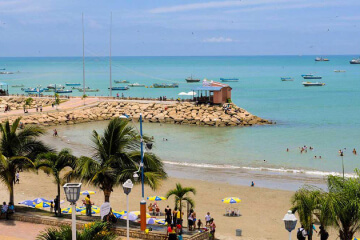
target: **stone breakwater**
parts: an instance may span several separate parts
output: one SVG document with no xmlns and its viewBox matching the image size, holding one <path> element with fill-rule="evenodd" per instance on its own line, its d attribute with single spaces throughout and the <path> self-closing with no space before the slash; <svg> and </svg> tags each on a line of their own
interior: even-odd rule
<svg viewBox="0 0 360 240">
<path fill-rule="evenodd" d="M 140 113 L 143 113 L 143 122 L 160 123 L 179 124 L 222 127 L 229 126 L 246 126 L 268 124 L 272 124 L 272 122 L 256 116 L 239 107 L 234 104 L 230 104 L 231 108 L 225 112 L 222 107 L 218 106 L 199 105 L 199 107 L 193 103 L 176 103 L 172 104 L 129 102 L 117 101 L 108 101 L 106 102 L 99 102 L 91 106 L 82 108 L 63 111 L 55 111 L 39 113 L 35 113 L 30 115 L 22 114 L 22 122 L 25 124 L 39 124 L 45 126 L 51 126 L 61 124 L 73 124 L 86 122 L 108 120 L 126 114 L 133 117 L 134 121 L 139 121 Z M 9 116 L 8 120 L 12 121 L 19 116 Z"/>
</svg>

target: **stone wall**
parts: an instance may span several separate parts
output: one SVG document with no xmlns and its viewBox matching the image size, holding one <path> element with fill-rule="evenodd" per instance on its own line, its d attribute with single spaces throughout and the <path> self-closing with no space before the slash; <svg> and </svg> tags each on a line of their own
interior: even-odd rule
<svg viewBox="0 0 360 240">
<path fill-rule="evenodd" d="M 73 124 L 94 121 L 99 121 L 106 120 L 126 114 L 132 117 L 137 122 L 142 112 L 144 122 L 194 125 L 223 127 L 226 126 L 246 126 L 268 124 L 272 124 L 272 122 L 253 115 L 244 109 L 238 107 L 234 104 L 231 104 L 231 108 L 225 112 L 222 107 L 218 106 L 199 105 L 199 107 L 193 103 L 177 103 L 171 104 L 149 103 L 128 102 L 118 101 L 105 101 L 92 106 L 79 109 L 64 111 L 55 111 L 22 115 L 22 122 L 26 124 L 38 124 L 46 126 L 51 126 L 61 124 Z M 8 118 L 12 121 L 17 117 L 13 116 Z"/>
</svg>

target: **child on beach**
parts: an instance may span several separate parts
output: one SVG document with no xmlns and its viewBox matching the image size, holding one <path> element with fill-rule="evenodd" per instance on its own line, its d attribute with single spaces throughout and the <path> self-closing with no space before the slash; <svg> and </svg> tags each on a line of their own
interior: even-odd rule
<svg viewBox="0 0 360 240">
<path fill-rule="evenodd" d="M 210 226 L 210 221 L 211 219 L 210 212 L 207 212 L 207 215 L 205 216 L 205 220 L 206 226 L 205 224 L 206 227 Z"/>
<path fill-rule="evenodd" d="M 201 219 L 199 219 L 197 223 L 198 230 L 201 230 L 199 229 L 203 227 L 203 222 L 202 224 Z"/>
</svg>

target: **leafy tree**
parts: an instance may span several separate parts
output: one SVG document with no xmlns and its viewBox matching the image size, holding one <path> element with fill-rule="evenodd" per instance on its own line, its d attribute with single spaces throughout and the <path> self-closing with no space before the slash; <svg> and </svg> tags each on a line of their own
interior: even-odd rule
<svg viewBox="0 0 360 240">
<path fill-rule="evenodd" d="M 354 235 L 360 228 L 360 184 L 359 171 L 355 170 L 358 175 L 356 178 L 351 178 L 343 179 L 342 177 L 332 176 L 328 176 L 328 182 L 329 194 L 333 202 L 333 211 L 335 218 L 334 222 L 336 226 L 339 230 L 339 236 L 341 240 L 352 240 Z"/>
<path fill-rule="evenodd" d="M 187 196 L 191 193 L 196 194 L 196 189 L 192 187 L 181 187 L 183 186 L 179 183 L 177 183 L 175 189 L 170 190 L 167 192 L 166 197 L 169 198 L 170 196 L 174 196 L 175 198 L 175 206 L 178 206 L 181 214 L 180 215 L 181 220 L 182 218 L 182 213 L 183 201 L 184 201 L 190 204 L 191 208 L 192 207 L 196 206 L 194 201 L 191 197 Z"/>
<path fill-rule="evenodd" d="M 17 118 L 11 125 L 8 120 L 4 123 L 0 124 L 0 132 L 1 136 L 0 143 L 0 150 L 2 157 L 0 169 L 1 173 L 1 180 L 8 187 L 10 195 L 10 201 L 14 203 L 14 182 L 16 171 L 20 169 L 27 170 L 33 168 L 32 160 L 34 160 L 38 154 L 51 151 L 53 150 L 37 138 L 46 132 L 41 128 L 37 126 L 27 126 L 17 132 L 21 118 Z"/>
<path fill-rule="evenodd" d="M 30 98 L 25 99 L 24 107 L 28 106 L 30 108 L 33 101 L 34 101 L 33 98 L 30 97 Z"/>
<path fill-rule="evenodd" d="M 298 213 L 300 220 L 301 223 L 308 233 L 308 239 L 311 240 L 312 238 L 312 225 L 314 222 L 314 215 L 318 207 L 319 202 L 319 198 L 321 194 L 320 190 L 316 189 L 313 188 L 309 186 L 305 186 L 297 191 L 293 196 L 291 201 L 293 206 L 292 211 Z"/>
<path fill-rule="evenodd" d="M 109 230 L 109 224 L 105 222 L 94 222 L 86 224 L 82 231 L 77 231 L 76 236 L 76 240 L 112 240 L 116 239 L 116 235 Z M 61 229 L 55 228 L 49 228 L 42 232 L 37 236 L 37 240 L 72 240 L 72 231 L 71 226 L 66 225 L 59 228 Z"/>
<path fill-rule="evenodd" d="M 60 187 L 63 183 L 67 181 L 67 176 L 71 175 L 73 170 L 75 169 L 76 163 L 76 157 L 72 155 L 70 149 L 64 149 L 57 154 L 53 152 L 43 153 L 44 154 L 39 154 L 35 162 L 35 168 L 43 170 L 45 173 L 53 175 L 55 182 L 57 185 L 57 190 L 58 200 L 60 200 L 60 193 L 61 195 Z M 72 170 L 68 171 L 63 179 L 60 177 L 60 173 L 67 168 L 71 168 Z M 60 202 L 57 203 L 58 209 L 59 214 L 60 212 Z"/>
<path fill-rule="evenodd" d="M 86 157 L 79 157 L 75 176 L 81 180 L 98 187 L 104 192 L 105 202 L 109 202 L 111 193 L 113 191 L 113 187 L 121 185 L 128 179 L 133 179 L 133 173 L 138 170 L 141 158 L 140 149 L 140 136 L 134 128 L 128 124 L 130 122 L 125 119 L 113 118 L 106 128 L 102 136 L 94 129 L 92 139 L 94 146 L 94 154 L 92 158 Z M 156 155 L 149 153 L 144 153 L 144 182 L 155 190 L 159 185 L 161 180 L 166 178 L 167 174 L 165 173 L 162 161 Z M 147 137 L 144 141 L 150 141 Z"/>
</svg>

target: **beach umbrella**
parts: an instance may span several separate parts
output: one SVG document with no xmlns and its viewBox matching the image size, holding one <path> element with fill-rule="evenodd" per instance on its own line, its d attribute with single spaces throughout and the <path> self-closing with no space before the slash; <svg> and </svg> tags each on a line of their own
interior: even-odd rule
<svg viewBox="0 0 360 240">
<path fill-rule="evenodd" d="M 35 208 L 45 208 L 50 207 L 50 203 L 45 202 L 41 202 L 37 204 L 36 203 Z"/>
<path fill-rule="evenodd" d="M 162 225 L 166 225 L 167 224 L 165 220 L 166 219 L 157 219 L 154 221 L 158 224 Z"/>
<path fill-rule="evenodd" d="M 18 203 L 24 205 L 31 207 L 35 207 L 36 203 L 33 202 L 35 201 L 30 200 L 26 200 Z"/>
<path fill-rule="evenodd" d="M 81 191 L 80 194 L 83 195 L 92 195 L 96 193 L 96 191 L 84 190 L 86 191 Z"/>
<path fill-rule="evenodd" d="M 123 211 L 119 212 L 118 211 L 114 211 L 112 212 L 117 212 L 118 214 L 123 215 L 127 213 L 127 211 Z"/>
<path fill-rule="evenodd" d="M 47 200 L 43 198 L 37 198 L 32 201 L 35 202 L 35 203 L 38 204 L 41 202 L 51 202 L 51 200 Z"/>
<path fill-rule="evenodd" d="M 72 213 L 72 207 L 69 207 L 64 209 L 60 212 L 65 213 Z M 86 208 L 84 207 L 77 207 L 75 208 L 76 212 L 80 212 L 84 210 Z"/>
<path fill-rule="evenodd" d="M 186 94 L 190 96 L 195 96 L 196 94 L 196 92 L 192 91 L 191 91 Z"/>
<path fill-rule="evenodd" d="M 134 211 L 130 212 L 130 214 L 135 214 L 133 215 L 139 216 L 140 215 L 140 211 Z M 146 214 L 146 218 L 151 218 L 151 214 L 150 216 L 147 212 Z"/>
<path fill-rule="evenodd" d="M 241 199 L 240 199 L 236 197 L 230 197 L 222 199 L 222 202 L 228 204 L 238 203 L 241 202 Z"/>
<path fill-rule="evenodd" d="M 148 223 L 146 224 L 154 224 L 155 223 L 155 219 L 153 218 L 148 218 L 146 222 Z"/>
<path fill-rule="evenodd" d="M 121 218 L 122 214 L 121 216 L 120 212 L 113 211 L 114 216 L 117 218 Z"/>
<path fill-rule="evenodd" d="M 151 196 L 146 198 L 148 199 L 146 200 L 155 201 L 167 200 L 167 198 L 166 197 L 158 196 Z"/>
<path fill-rule="evenodd" d="M 131 221 L 135 221 L 138 217 L 139 216 L 132 213 L 129 213 L 129 220 Z M 125 214 L 121 216 L 121 219 L 127 219 L 127 214 Z"/>
<path fill-rule="evenodd" d="M 177 95 L 187 95 L 187 93 L 185 92 L 181 92 Z"/>
</svg>

